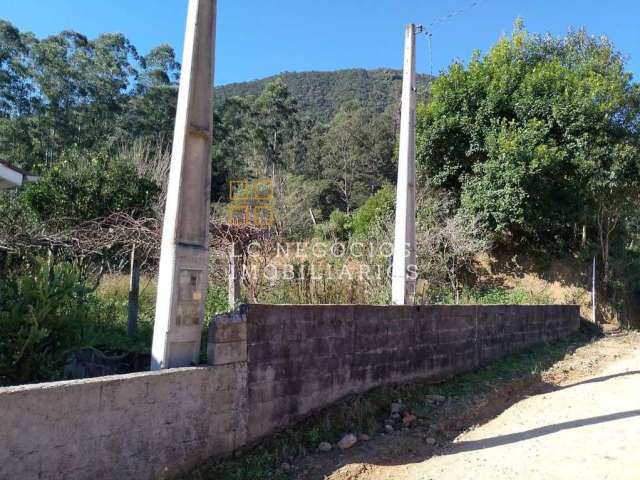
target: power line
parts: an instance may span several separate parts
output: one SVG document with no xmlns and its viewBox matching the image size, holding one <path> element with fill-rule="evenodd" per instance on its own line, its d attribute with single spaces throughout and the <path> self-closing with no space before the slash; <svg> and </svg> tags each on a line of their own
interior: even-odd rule
<svg viewBox="0 0 640 480">
<path fill-rule="evenodd" d="M 467 6 L 451 12 L 444 16 L 440 17 L 436 19 L 432 22 L 427 25 L 427 31 L 431 32 L 437 27 L 452 20 L 453 19 L 475 8 L 484 2 L 484 0 L 475 0 Z"/>
<path fill-rule="evenodd" d="M 432 42 L 434 29 L 456 18 L 481 5 L 486 0 L 476 0 L 465 7 L 455 10 L 444 16 L 439 17 L 430 23 L 425 28 L 421 28 L 420 32 L 425 34 L 428 40 L 429 66 L 430 76 L 433 77 L 433 46 Z"/>
</svg>

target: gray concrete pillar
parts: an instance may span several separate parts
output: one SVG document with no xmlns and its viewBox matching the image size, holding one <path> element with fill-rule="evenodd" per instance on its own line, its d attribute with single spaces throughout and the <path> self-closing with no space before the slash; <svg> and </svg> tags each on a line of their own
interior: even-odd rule
<svg viewBox="0 0 640 480">
<path fill-rule="evenodd" d="M 208 280 L 208 228 L 210 189 L 213 104 L 212 96 L 214 64 L 216 0 L 190 0 L 188 13 L 172 155 L 164 220 L 158 283 L 151 366 L 152 370 L 188 366 L 199 362 L 200 347 Z"/>
<path fill-rule="evenodd" d="M 239 304 L 241 297 L 242 259 L 242 253 L 240 247 L 237 242 L 232 242 L 229 248 L 229 268 L 228 299 L 229 307 L 232 311 Z"/>
<path fill-rule="evenodd" d="M 415 188 L 416 166 L 415 150 L 416 140 L 415 136 L 416 122 L 416 64 L 415 45 L 416 27 L 413 23 L 406 26 L 405 37 L 404 66 L 400 134 L 396 210 L 393 265 L 392 270 L 392 303 L 401 305 L 413 303 L 415 292 L 416 246 L 416 232 L 415 228 L 416 220 Z"/>
</svg>

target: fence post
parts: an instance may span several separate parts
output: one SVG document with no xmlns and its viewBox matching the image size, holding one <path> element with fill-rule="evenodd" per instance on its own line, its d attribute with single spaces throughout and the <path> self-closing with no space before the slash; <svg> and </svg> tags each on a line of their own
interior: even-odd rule
<svg viewBox="0 0 640 480">
<path fill-rule="evenodd" d="M 128 314 L 127 333 L 130 338 L 135 336 L 137 332 L 138 317 L 139 309 L 139 292 L 140 268 L 136 258 L 136 248 L 134 244 L 131 252 L 130 267 L 130 285 L 128 303 Z"/>
</svg>

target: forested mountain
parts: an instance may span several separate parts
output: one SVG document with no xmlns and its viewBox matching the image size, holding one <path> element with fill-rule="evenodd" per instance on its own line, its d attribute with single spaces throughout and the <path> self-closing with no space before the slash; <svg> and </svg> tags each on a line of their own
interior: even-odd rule
<svg viewBox="0 0 640 480">
<path fill-rule="evenodd" d="M 234 83 L 220 86 L 215 89 L 216 98 L 218 102 L 237 96 L 259 95 L 266 85 L 280 78 L 287 85 L 290 92 L 297 101 L 301 112 L 314 120 L 325 122 L 331 120 L 343 105 L 350 102 L 357 102 L 377 113 L 381 113 L 391 106 L 399 105 L 402 81 L 402 72 L 398 70 L 384 69 L 367 70 L 363 69 L 348 69 L 328 72 L 284 72 L 278 75 L 248 82 Z M 425 99 L 429 76 L 418 75 L 418 89 L 421 99 Z"/>
<path fill-rule="evenodd" d="M 166 158 L 172 140 L 180 67 L 172 47 L 163 44 L 142 55 L 123 34 L 105 33 L 93 39 L 73 30 L 42 38 L 19 30 L 9 22 L 0 20 L 0 158 L 43 176 L 42 186 L 50 176 L 61 190 L 75 189 L 71 197 L 86 197 L 88 208 L 79 213 L 73 201 L 57 205 L 46 195 L 38 203 L 58 216 L 81 217 L 98 215 L 113 202 L 104 197 L 104 182 L 90 173 L 97 168 L 106 175 L 115 175 L 112 185 L 120 185 L 116 171 L 131 172 L 131 163 L 137 171 L 149 171 L 149 158 Z M 335 72 L 286 73 L 261 80 L 224 86 L 215 89 L 212 201 L 227 203 L 229 180 L 269 178 L 275 183 L 282 210 L 293 220 L 281 222 L 288 235 L 312 228 L 309 217 L 323 222 L 334 209 L 351 212 L 395 176 L 395 147 L 402 77 L 399 71 L 384 69 L 371 71 L 354 69 Z M 128 206 L 140 213 L 138 199 Z M 428 78 L 420 77 L 420 86 L 424 92 Z M 133 197 L 145 198 L 146 192 L 134 192 Z M 161 170 L 153 174 L 156 180 L 163 177 Z M 129 199 L 132 192 L 117 192 Z"/>
</svg>

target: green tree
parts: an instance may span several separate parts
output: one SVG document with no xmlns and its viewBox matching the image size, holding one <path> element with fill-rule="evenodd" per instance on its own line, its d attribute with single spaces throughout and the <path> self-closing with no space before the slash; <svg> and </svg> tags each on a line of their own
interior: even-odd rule
<svg viewBox="0 0 640 480">
<path fill-rule="evenodd" d="M 174 49 L 169 44 L 163 44 L 154 48 L 147 54 L 143 56 L 141 60 L 142 68 L 136 87 L 139 91 L 146 91 L 149 89 L 160 86 L 176 85 L 179 79 L 181 66 L 177 61 Z"/>
<path fill-rule="evenodd" d="M 212 192 L 214 201 L 223 201 L 229 198 L 229 181 L 250 178 L 250 174 L 246 158 L 249 154 L 248 146 L 250 142 L 250 125 L 249 120 L 251 113 L 251 103 L 246 98 L 234 97 L 225 101 L 216 111 L 214 115 L 214 140 L 212 153 L 213 157 L 212 172 Z"/>
<path fill-rule="evenodd" d="M 590 230 L 613 231 L 620 224 L 616 219 L 637 193 L 639 105 L 638 87 L 626 71 L 623 58 L 605 37 L 593 38 L 583 31 L 571 32 L 564 38 L 529 34 L 519 20 L 512 35 L 503 38 L 483 57 L 477 51 L 467 66 L 456 61 L 433 85 L 430 104 L 419 107 L 417 154 L 420 174 L 430 185 L 451 191 L 463 207 L 494 231 L 509 235 L 514 240 L 524 239 L 541 245 L 566 247 L 576 242 L 576 225 L 587 223 Z M 603 206 L 605 221 L 596 220 Z M 596 228 L 599 222 L 610 227 Z"/>
<path fill-rule="evenodd" d="M 286 84 L 280 79 L 266 85 L 261 94 L 255 100 L 252 106 L 250 132 L 253 149 L 253 157 L 261 175 L 270 176 L 275 179 L 276 171 L 288 167 L 286 149 L 291 146 L 295 130 L 298 128 L 297 107 L 297 102 L 290 94 Z"/>
<path fill-rule="evenodd" d="M 18 29 L 8 22 L 0 20 L 0 157 L 12 160 L 19 164 L 23 164 L 25 159 L 31 155 L 32 149 L 32 141 L 28 133 L 28 117 L 32 110 L 32 102 L 33 88 L 30 82 L 28 60 L 29 51 L 28 46 L 29 39 L 20 33 Z"/>
<path fill-rule="evenodd" d="M 177 83 L 179 78 L 181 65 L 176 61 L 174 49 L 167 45 L 160 45 L 149 52 L 140 59 L 140 70 L 133 94 L 128 97 L 126 106 L 120 116 L 119 123 L 122 131 L 117 134 L 129 141 L 144 138 L 152 142 L 158 141 L 169 146 L 172 140 L 176 113 L 178 87 Z"/>
<path fill-rule="evenodd" d="M 333 179 L 336 183 L 341 201 L 341 207 L 348 212 L 358 207 L 387 181 L 393 181 L 395 169 L 394 157 L 395 132 L 390 117 L 386 115 L 380 116 L 374 114 L 365 108 L 351 103 L 337 114 L 328 126 L 322 140 L 322 155 L 321 164 L 324 178 Z"/>
</svg>

